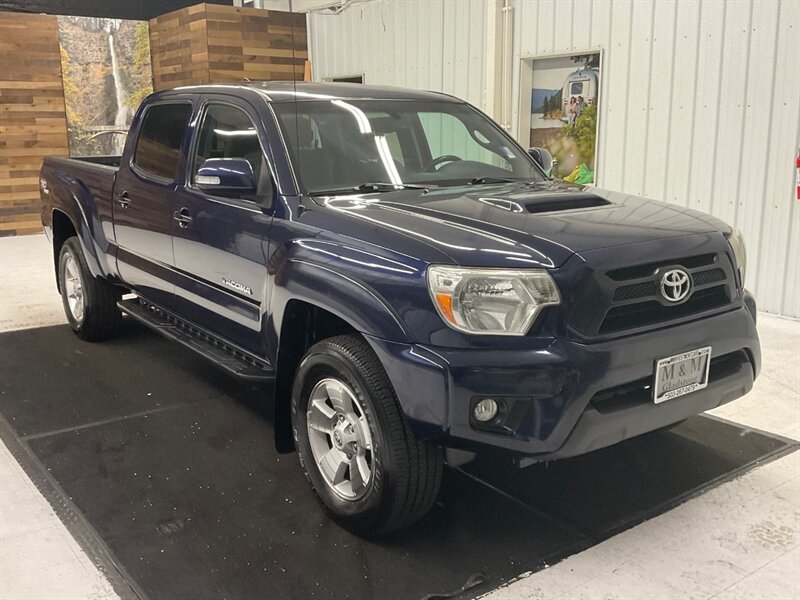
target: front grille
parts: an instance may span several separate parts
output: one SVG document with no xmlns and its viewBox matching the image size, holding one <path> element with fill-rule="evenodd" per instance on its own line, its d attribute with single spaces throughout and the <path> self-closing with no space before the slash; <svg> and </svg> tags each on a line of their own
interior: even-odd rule
<svg viewBox="0 0 800 600">
<path fill-rule="evenodd" d="M 615 269 L 607 272 L 607 276 L 616 281 L 622 281 L 636 279 L 652 275 L 655 271 L 662 267 L 679 264 L 679 265 L 691 270 L 714 265 L 717 257 L 715 254 L 705 254 L 691 257 L 687 257 L 679 260 L 668 260 Z"/>
<path fill-rule="evenodd" d="M 668 323 L 726 306 L 733 301 L 737 293 L 732 265 L 724 253 L 700 255 L 611 269 L 605 272 L 596 272 L 579 289 L 570 313 L 569 322 L 571 329 L 585 336 L 616 334 L 631 330 Z M 681 303 L 671 303 L 661 293 L 661 278 L 666 271 L 677 267 L 683 268 L 691 277 L 692 289 L 688 298 Z"/>
<path fill-rule="evenodd" d="M 659 285 L 657 281 L 648 281 L 629 285 L 624 285 L 617 288 L 613 298 L 614 302 L 633 300 L 657 295 L 659 292 Z M 717 268 L 698 272 L 692 274 L 693 283 L 695 287 L 705 286 L 711 284 L 725 281 L 725 272 L 721 269 Z"/>
<path fill-rule="evenodd" d="M 713 283 L 723 282 L 726 278 L 725 273 L 722 269 L 716 268 L 718 269 L 705 270 L 692 275 L 693 282 L 695 287 L 704 286 Z"/>
<path fill-rule="evenodd" d="M 613 299 L 615 301 L 624 301 L 653 296 L 658 292 L 658 283 L 654 281 L 650 281 L 631 285 L 621 286 L 615 291 Z"/>
<path fill-rule="evenodd" d="M 650 301 L 614 307 L 609 310 L 599 329 L 599 333 L 612 333 L 677 319 L 725 305 L 728 301 L 728 296 L 723 286 L 695 291 L 687 301 L 681 304 L 669 306 L 665 306 L 657 301 Z"/>
</svg>

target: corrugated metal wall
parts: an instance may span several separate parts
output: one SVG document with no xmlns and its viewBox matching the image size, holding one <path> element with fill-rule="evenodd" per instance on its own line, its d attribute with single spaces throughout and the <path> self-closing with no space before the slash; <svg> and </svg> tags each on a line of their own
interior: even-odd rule
<svg viewBox="0 0 800 600">
<path fill-rule="evenodd" d="M 800 201 L 795 200 L 795 159 L 800 143 L 800 3 L 796 0 L 514 0 L 512 123 L 518 123 L 519 73 L 522 58 L 600 48 L 604 50 L 598 152 L 599 185 L 658 199 L 712 213 L 743 230 L 749 249 L 748 287 L 755 292 L 761 310 L 800 318 Z M 312 61 L 315 79 L 329 76 L 365 73 L 366 82 L 442 90 L 484 107 L 487 3 L 481 0 L 376 0 L 333 16 L 309 15 Z"/>
<path fill-rule="evenodd" d="M 761 310 L 800 317 L 800 202 L 794 199 L 794 162 L 800 141 L 800 2 L 765 0 L 712 1 L 686 0 L 579 0 L 567 1 L 543 0 L 515 2 L 514 69 L 518 74 L 520 57 L 600 48 L 604 49 L 598 151 L 599 185 L 710 212 L 744 231 L 750 259 L 746 285 L 756 294 Z M 514 123 L 518 106 L 513 107 Z"/>
<path fill-rule="evenodd" d="M 393 0 L 357 4 L 338 15 L 310 14 L 308 22 L 314 80 L 336 76 L 365 74 L 365 83 L 391 85 L 448 92 L 479 106 L 483 104 L 485 18 L 486 6 L 484 0 Z"/>
</svg>

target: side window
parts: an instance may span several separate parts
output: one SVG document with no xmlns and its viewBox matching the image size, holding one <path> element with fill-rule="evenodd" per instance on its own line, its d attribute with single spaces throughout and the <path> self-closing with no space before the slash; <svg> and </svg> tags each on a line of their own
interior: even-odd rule
<svg viewBox="0 0 800 600">
<path fill-rule="evenodd" d="M 175 179 L 180 158 L 182 142 L 193 107 L 187 103 L 179 104 L 156 104 L 147 109 L 139 133 L 134 152 L 133 164 L 145 172 L 171 181 Z"/>
<path fill-rule="evenodd" d="M 509 161 L 484 145 L 488 140 L 481 132 L 476 130 L 471 135 L 464 123 L 454 115 L 439 112 L 433 113 L 419 112 L 419 118 L 425 134 L 432 158 L 448 155 L 457 156 L 463 160 L 477 161 L 507 169 L 511 168 Z M 504 148 L 507 154 L 512 152 L 509 148 Z"/>
<path fill-rule="evenodd" d="M 396 131 L 384 133 L 387 144 L 393 159 L 401 165 L 406 166 L 406 162 L 402 150 L 399 137 Z"/>
<path fill-rule="evenodd" d="M 367 111 L 366 114 L 377 137 L 383 138 L 391 156 L 395 162 L 402 170 L 408 168 L 419 170 L 423 165 L 423 161 L 415 134 L 415 119 L 406 114 L 388 113 L 384 111 Z"/>
<path fill-rule="evenodd" d="M 249 161 L 259 183 L 264 177 L 268 177 L 264 156 L 259 142 L 257 129 L 248 115 L 242 110 L 233 106 L 211 103 L 205 111 L 193 162 L 191 181 L 194 183 L 197 172 L 204 161 L 211 158 L 242 158 Z"/>
</svg>

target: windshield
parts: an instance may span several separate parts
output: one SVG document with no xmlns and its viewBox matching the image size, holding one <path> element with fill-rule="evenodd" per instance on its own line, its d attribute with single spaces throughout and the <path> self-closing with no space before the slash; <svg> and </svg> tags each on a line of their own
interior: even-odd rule
<svg viewBox="0 0 800 600">
<path fill-rule="evenodd" d="M 544 181 L 545 177 L 529 157 L 490 121 L 468 105 L 453 102 L 362 100 L 339 100 L 335 99 L 273 104 L 302 191 L 311 194 L 342 192 L 379 183 L 400 187 L 404 185 L 443 186 L 490 183 L 509 180 Z"/>
</svg>

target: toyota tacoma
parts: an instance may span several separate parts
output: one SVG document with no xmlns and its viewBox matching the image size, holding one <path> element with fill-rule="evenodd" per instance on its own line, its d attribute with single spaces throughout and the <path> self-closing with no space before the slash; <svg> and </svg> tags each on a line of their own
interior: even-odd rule
<svg viewBox="0 0 800 600">
<path fill-rule="evenodd" d="M 239 378 L 272 387 L 277 450 L 296 451 L 313 492 L 332 518 L 356 532 L 380 535 L 420 519 L 434 504 L 445 464 L 460 465 L 491 449 L 522 466 L 579 455 L 676 423 L 740 397 L 750 390 L 761 366 L 754 299 L 744 288 L 746 260 L 742 234 L 715 218 L 687 208 L 592 187 L 570 185 L 548 178 L 542 150 L 523 148 L 488 117 L 460 99 L 437 93 L 347 84 L 251 83 L 196 86 L 158 92 L 145 99 L 134 119 L 121 157 L 46 158 L 41 173 L 42 221 L 52 244 L 57 283 L 70 326 L 83 341 L 105 340 L 116 333 L 125 315 L 192 349 Z"/>
</svg>

